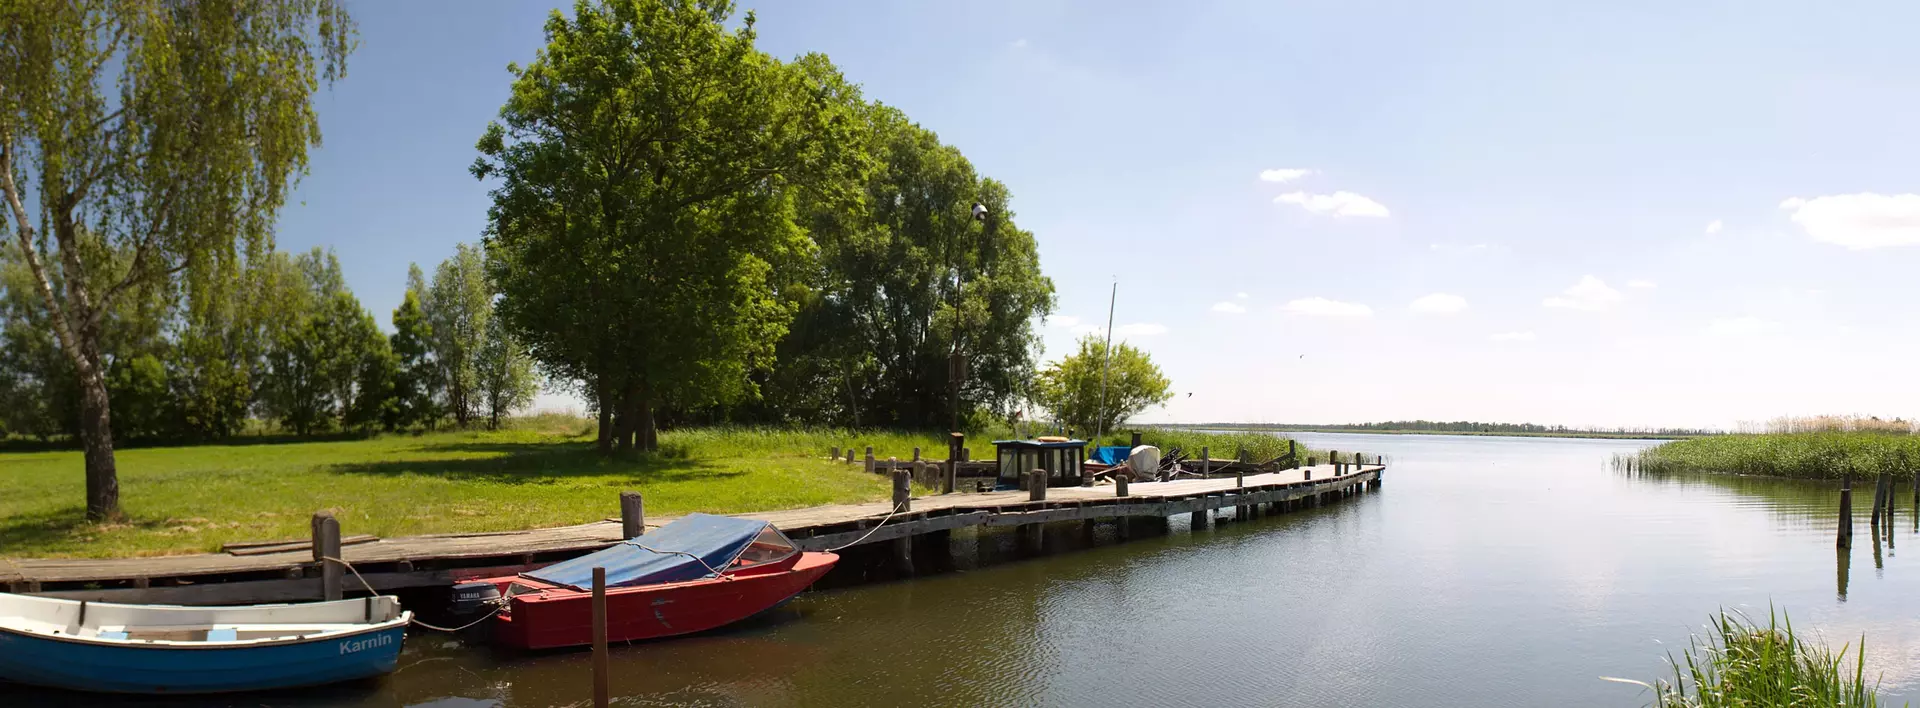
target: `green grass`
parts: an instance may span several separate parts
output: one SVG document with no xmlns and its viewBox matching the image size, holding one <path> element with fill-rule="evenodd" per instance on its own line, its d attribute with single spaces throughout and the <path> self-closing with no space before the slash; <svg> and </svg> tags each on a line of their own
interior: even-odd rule
<svg viewBox="0 0 1920 708">
<path fill-rule="evenodd" d="M 1710 635 L 1694 638 L 1680 660 L 1668 656 L 1673 672 L 1672 680 L 1660 679 L 1651 684 L 1626 680 L 1650 688 L 1655 694 L 1653 705 L 1662 708 L 1721 708 L 1767 706 L 1872 708 L 1879 705 L 1876 680 L 1870 684 L 1865 674 L 1865 638 L 1849 660 L 1849 647 L 1843 645 L 1837 654 L 1821 644 L 1796 635 L 1786 614 L 1771 611 L 1764 627 L 1741 615 L 1722 612 L 1712 619 Z"/>
<path fill-rule="evenodd" d="M 1920 437 L 1896 434 L 1856 432 L 1816 432 L 1810 433 L 1744 434 L 1697 438 L 1666 443 L 1616 460 L 1616 465 L 1647 472 L 1700 472 L 1816 479 L 1836 479 L 1848 472 L 1858 475 L 1877 475 L 1884 469 L 1900 480 L 1913 477 L 1915 463 L 1920 463 Z"/>
<path fill-rule="evenodd" d="M 729 513 L 886 499 L 891 484 L 855 465 L 826 461 L 829 446 L 876 446 L 876 457 L 909 459 L 916 445 L 932 458 L 945 458 L 942 435 L 830 430 L 701 429 L 662 432 L 660 453 L 605 460 L 593 450 L 591 421 L 554 417 L 517 422 L 504 431 L 449 432 L 293 443 L 244 438 L 234 444 L 126 449 L 117 454 L 125 523 L 95 525 L 83 522 L 84 475 L 79 451 L 0 452 L 0 557 L 105 557 L 215 551 L 225 542 L 306 538 L 311 513 L 328 508 L 340 518 L 344 533 L 388 537 L 425 533 L 508 530 L 582 523 L 618 515 L 617 492 L 630 489 L 645 493 L 648 514 L 675 515 L 693 511 Z"/>
</svg>

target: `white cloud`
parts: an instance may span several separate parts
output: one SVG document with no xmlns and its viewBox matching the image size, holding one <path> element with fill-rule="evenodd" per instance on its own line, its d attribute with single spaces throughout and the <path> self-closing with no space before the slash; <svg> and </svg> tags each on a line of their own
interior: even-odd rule
<svg viewBox="0 0 1920 708">
<path fill-rule="evenodd" d="M 1779 323 L 1752 316 L 1716 319 L 1709 323 L 1705 333 L 1711 336 L 1735 337 L 1761 335 L 1777 331 L 1782 327 Z"/>
<path fill-rule="evenodd" d="M 1704 233 L 1708 235 L 1713 235 L 1719 233 L 1723 228 L 1723 222 L 1717 219 L 1712 221 L 1705 226 Z"/>
<path fill-rule="evenodd" d="M 1657 284 L 1653 281 L 1647 280 L 1636 279 L 1627 282 L 1627 287 L 1638 289 L 1653 289 L 1657 288 Z"/>
<path fill-rule="evenodd" d="M 1814 240 L 1838 245 L 1855 250 L 1861 250 L 1893 246 L 1920 244 L 1920 194 L 1887 195 L 1868 192 L 1862 193 L 1822 196 L 1809 199 L 1794 197 L 1781 202 L 1780 208 L 1792 211 L 1791 218 Z"/>
<path fill-rule="evenodd" d="M 1066 329 L 1076 329 L 1080 324 L 1080 318 L 1069 315 L 1054 315 L 1046 318 L 1046 324 L 1050 326 Z"/>
<path fill-rule="evenodd" d="M 1587 275 L 1574 285 L 1563 291 L 1562 295 L 1547 298 L 1542 302 L 1545 307 L 1572 309 L 1586 311 L 1602 311 L 1610 309 L 1624 300 L 1624 296 L 1595 276 Z"/>
<path fill-rule="evenodd" d="M 1246 309 L 1244 306 L 1232 301 L 1221 301 L 1213 305 L 1211 309 L 1214 312 L 1237 314 L 1245 313 Z"/>
<path fill-rule="evenodd" d="M 1239 292 L 1234 296 L 1238 299 L 1244 300 L 1249 298 L 1248 293 L 1244 292 Z"/>
<path fill-rule="evenodd" d="M 1509 332 L 1496 333 L 1489 336 L 1492 341 L 1535 341 L 1536 335 L 1530 331 L 1515 331 Z"/>
<path fill-rule="evenodd" d="M 1460 296 L 1446 293 L 1434 293 L 1416 299 L 1410 304 L 1409 308 L 1412 312 L 1430 314 L 1456 314 L 1469 308 L 1466 299 Z"/>
<path fill-rule="evenodd" d="M 1313 170 L 1302 168 L 1281 168 L 1264 170 L 1260 174 L 1260 180 L 1269 182 L 1285 183 L 1313 174 Z"/>
<path fill-rule="evenodd" d="M 1295 204 L 1313 213 L 1329 213 L 1341 217 L 1351 216 L 1384 218 L 1390 215 L 1388 209 L 1378 202 L 1359 194 L 1346 191 L 1338 191 L 1332 194 L 1311 194 L 1304 192 L 1294 192 L 1283 194 L 1275 198 L 1276 203 Z"/>
<path fill-rule="evenodd" d="M 1284 312 L 1312 316 L 1339 317 L 1368 317 L 1372 315 L 1372 309 L 1365 304 L 1341 302 L 1319 297 L 1292 300 L 1282 307 Z"/>
</svg>

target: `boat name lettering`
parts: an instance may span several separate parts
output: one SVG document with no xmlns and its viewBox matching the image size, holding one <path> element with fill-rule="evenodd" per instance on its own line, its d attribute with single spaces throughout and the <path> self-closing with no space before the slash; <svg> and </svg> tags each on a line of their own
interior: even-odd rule
<svg viewBox="0 0 1920 708">
<path fill-rule="evenodd" d="M 388 646 L 393 643 L 393 637 L 389 634 L 381 634 L 361 639 L 342 640 L 339 645 L 339 654 L 344 655 L 358 652 L 363 650 Z"/>
</svg>

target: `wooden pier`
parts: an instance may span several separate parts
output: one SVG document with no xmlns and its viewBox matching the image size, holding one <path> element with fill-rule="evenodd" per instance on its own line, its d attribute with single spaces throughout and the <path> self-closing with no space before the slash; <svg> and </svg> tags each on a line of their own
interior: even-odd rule
<svg viewBox="0 0 1920 708">
<path fill-rule="evenodd" d="M 15 592 L 100 601 L 213 605 L 313 600 L 324 596 L 339 570 L 338 564 L 321 561 L 321 547 L 340 554 L 370 585 L 382 591 L 450 585 L 467 579 L 511 574 L 604 548 L 625 538 L 623 529 L 660 526 L 672 518 L 641 519 L 641 499 L 630 492 L 620 498 L 621 518 L 571 526 L 520 531 L 432 535 L 385 539 L 350 538 L 341 546 L 338 524 L 328 524 L 332 537 L 322 544 L 321 517 L 316 518 L 313 546 L 240 548 L 226 553 L 115 559 L 0 559 L 0 586 Z M 911 567 L 911 537 L 970 527 L 1030 527 L 1037 533 L 1040 524 L 1126 517 L 1169 517 L 1187 513 L 1202 524 L 1218 509 L 1233 508 L 1237 519 L 1317 504 L 1379 487 L 1384 465 L 1320 465 L 1229 477 L 1015 491 L 944 494 L 916 497 L 906 496 L 908 474 L 896 474 L 896 500 L 754 513 L 739 516 L 773 522 L 806 551 L 892 542 L 904 566 Z M 343 580 L 347 593 L 363 587 L 350 574 Z"/>
</svg>

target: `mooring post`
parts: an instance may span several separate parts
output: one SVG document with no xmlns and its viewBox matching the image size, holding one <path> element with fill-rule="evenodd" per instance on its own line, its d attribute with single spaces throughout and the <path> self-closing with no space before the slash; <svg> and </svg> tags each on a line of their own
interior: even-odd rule
<svg viewBox="0 0 1920 708">
<path fill-rule="evenodd" d="M 1201 471 L 1203 478 L 1209 476 L 1211 471 L 1210 467 L 1211 465 L 1210 450 L 1207 446 L 1203 446 L 1201 453 L 1202 462 L 1201 467 Z"/>
<path fill-rule="evenodd" d="M 917 446 L 912 449 L 913 453 L 913 461 L 916 462 L 920 461 L 922 458 L 922 453 L 920 447 Z"/>
<path fill-rule="evenodd" d="M 1883 490 L 1880 495 L 1884 507 L 1881 518 L 1885 521 L 1890 535 L 1892 523 L 1893 502 L 1895 486 L 1890 471 L 1883 468 L 1881 472 L 1879 485 Z"/>
<path fill-rule="evenodd" d="M 839 461 L 840 457 L 840 449 L 837 445 L 830 447 L 830 460 L 835 461 Z"/>
<path fill-rule="evenodd" d="M 911 503 L 911 475 L 907 470 L 897 469 L 892 472 L 892 500 L 897 514 L 910 511 Z"/>
<path fill-rule="evenodd" d="M 1880 476 L 1876 477 L 1870 515 L 1870 525 L 1877 534 L 1880 527 L 1882 508 L 1884 502 L 1883 498 L 1886 479 L 1884 471 Z"/>
<path fill-rule="evenodd" d="M 637 491 L 624 491 L 619 494 L 621 513 L 623 538 L 630 539 L 641 536 L 645 533 L 643 496 Z"/>
<path fill-rule="evenodd" d="M 1299 462 L 1296 452 L 1296 445 L 1294 440 L 1288 439 L 1288 446 L 1287 459 L 1289 467 L 1298 466 Z"/>
<path fill-rule="evenodd" d="M 876 460 L 874 454 L 874 450 L 872 446 L 866 446 L 865 451 L 864 463 L 866 472 L 871 473 L 876 472 Z"/>
<path fill-rule="evenodd" d="M 1190 527 L 1194 530 L 1200 530 L 1206 528 L 1210 519 L 1211 515 L 1209 510 L 1202 508 L 1192 512 L 1190 516 Z"/>
<path fill-rule="evenodd" d="M 1131 433 L 1130 449 L 1140 447 L 1142 444 L 1142 433 L 1135 431 Z"/>
<path fill-rule="evenodd" d="M 1034 469 L 1029 474 L 1029 483 L 1030 501 L 1045 501 L 1047 494 L 1047 472 L 1043 469 Z"/>
<path fill-rule="evenodd" d="M 592 569 L 592 596 L 591 600 L 593 693 L 595 708 L 607 708 L 610 700 L 610 674 L 608 640 L 608 617 L 606 601 L 606 568 L 597 566 Z"/>
<path fill-rule="evenodd" d="M 957 478 L 958 460 L 949 460 L 942 470 L 943 477 L 941 486 L 942 494 L 950 494 L 954 493 L 957 482 Z"/>
<path fill-rule="evenodd" d="M 1095 472 L 1083 464 L 1081 467 L 1081 487 L 1088 488 L 1094 486 Z"/>
<path fill-rule="evenodd" d="M 1129 496 L 1129 483 L 1132 475 L 1126 471 L 1119 471 L 1114 475 L 1115 483 L 1116 497 L 1125 497 Z"/>
<path fill-rule="evenodd" d="M 1235 485 L 1237 489 L 1243 489 L 1244 487 L 1245 467 L 1243 465 L 1235 467 Z"/>
<path fill-rule="evenodd" d="M 850 465 L 856 463 L 856 453 L 852 446 L 848 446 L 845 451 L 845 463 Z"/>
<path fill-rule="evenodd" d="M 314 514 L 311 521 L 312 531 L 312 550 L 315 561 L 319 562 L 321 571 L 321 598 L 326 601 L 341 600 L 343 595 L 343 569 L 339 561 L 341 552 L 340 528 L 337 520 L 330 511 L 321 511 Z"/>
<path fill-rule="evenodd" d="M 1852 490 L 1850 476 L 1850 472 L 1843 471 L 1838 519 L 1837 542 L 1837 548 L 1850 548 L 1852 535 L 1851 518 L 1852 513 L 1851 504 Z"/>
</svg>

